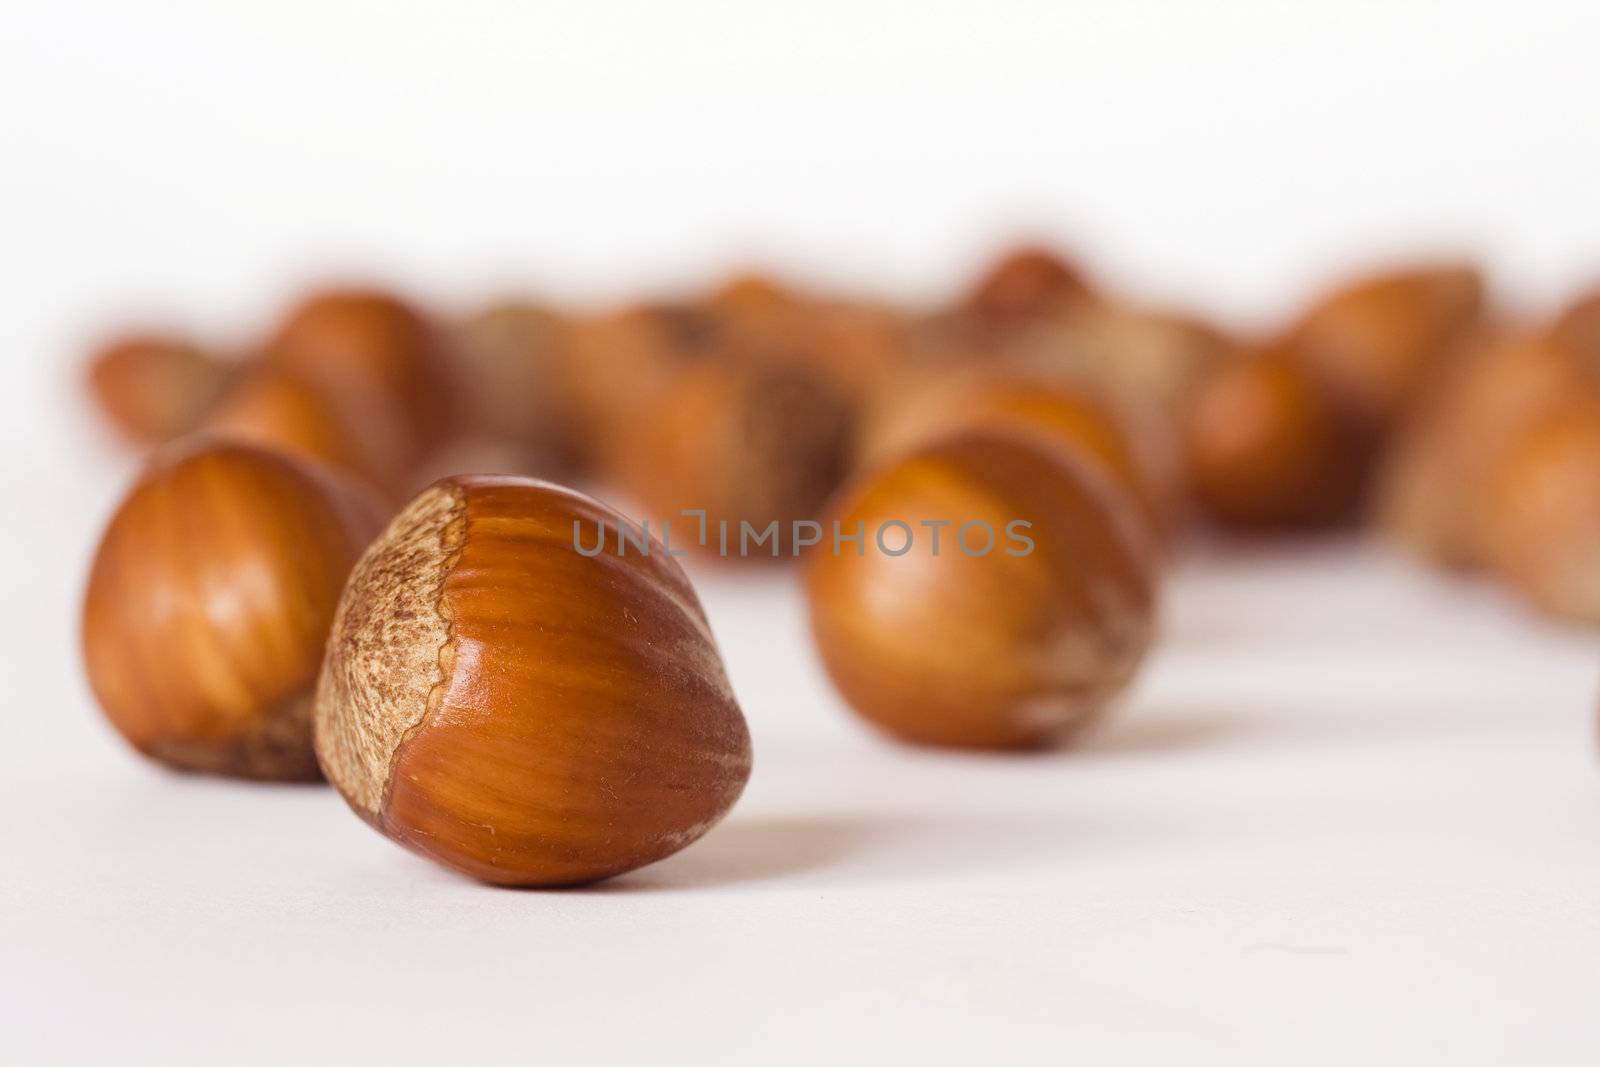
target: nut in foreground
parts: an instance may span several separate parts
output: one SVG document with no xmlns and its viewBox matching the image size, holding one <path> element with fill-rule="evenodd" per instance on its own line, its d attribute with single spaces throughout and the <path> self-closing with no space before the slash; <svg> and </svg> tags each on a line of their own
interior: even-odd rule
<svg viewBox="0 0 1600 1067">
<path fill-rule="evenodd" d="M 702 609 L 683 571 L 656 543 L 648 555 L 584 557 L 574 549 L 574 522 L 616 528 L 622 517 L 589 497 L 546 483 L 512 477 L 454 477 L 439 482 L 408 505 L 360 560 L 338 607 L 315 704 L 317 755 L 327 776 L 361 817 L 395 841 L 456 870 L 494 884 L 548 886 L 596 881 L 662 859 L 699 838 L 733 806 L 750 774 L 750 740 Z"/>
</svg>

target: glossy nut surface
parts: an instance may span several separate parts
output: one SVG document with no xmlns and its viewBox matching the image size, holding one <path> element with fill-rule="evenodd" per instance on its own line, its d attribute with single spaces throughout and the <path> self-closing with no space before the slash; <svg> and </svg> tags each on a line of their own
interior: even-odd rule
<svg viewBox="0 0 1600 1067">
<path fill-rule="evenodd" d="M 871 467 L 928 440 L 973 429 L 1020 434 L 1051 447 L 1064 448 L 1090 462 L 1097 463 L 1130 498 L 1152 537 L 1163 537 L 1172 519 L 1171 472 L 1164 469 L 1156 443 L 1140 439 L 1130 415 L 1086 385 L 1069 385 L 1018 374 L 981 372 L 947 377 L 922 387 L 907 387 L 878 406 L 861 431 L 858 466 Z"/>
<path fill-rule="evenodd" d="M 1083 299 L 1089 295 L 1089 288 L 1079 270 L 1053 251 L 1041 246 L 1028 245 L 1015 248 L 1001 256 L 977 281 L 965 300 L 963 310 L 989 325 L 1003 327 L 1015 326 L 1059 308 L 1063 304 Z"/>
<path fill-rule="evenodd" d="M 983 748 L 1033 748 L 1062 739 L 1090 722 L 1130 681 L 1152 638 L 1155 600 L 1151 554 L 1122 498 L 1094 470 L 1017 437 L 975 432 L 922 446 L 844 489 L 829 511 L 823 544 L 811 550 L 805 579 L 812 631 L 824 665 L 845 701 L 868 721 L 897 738 L 936 745 Z M 837 553 L 831 540 L 833 521 L 845 533 L 864 532 L 865 545 L 841 544 Z M 944 522 L 936 549 L 932 524 Z"/>
<path fill-rule="evenodd" d="M 1589 397 L 1575 397 L 1527 427 L 1491 465 L 1480 488 L 1484 554 L 1489 567 L 1536 607 L 1554 616 L 1600 626 L 1600 391 Z"/>
<path fill-rule="evenodd" d="M 1212 519 L 1225 526 L 1265 530 L 1324 526 L 1351 519 L 1360 502 L 1369 457 L 1364 437 L 1309 372 L 1284 351 L 1243 355 L 1218 366 L 1197 388 L 1183 428 L 1187 482 L 1197 503 Z"/>
<path fill-rule="evenodd" d="M 329 381 L 315 382 L 276 366 L 260 366 L 240 380 L 211 413 L 204 425 L 206 435 L 240 441 L 328 464 L 362 480 L 397 502 L 410 477 L 414 451 L 405 416 L 381 393 L 355 391 Z"/>
<path fill-rule="evenodd" d="M 1460 264 L 1439 264 L 1398 271 L 1363 279 L 1339 289 L 1313 306 L 1292 329 L 1287 344 L 1316 371 L 1371 430 L 1383 432 L 1403 417 L 1425 385 L 1431 371 L 1462 340 L 1482 311 L 1484 282 L 1475 268 Z"/>
<path fill-rule="evenodd" d="M 436 327 L 414 306 L 392 293 L 367 288 L 339 288 L 313 293 L 288 313 L 267 346 L 266 359 L 304 380 L 325 384 L 351 394 L 375 394 L 405 417 L 413 449 L 406 459 L 411 460 L 449 435 L 454 411 L 447 363 Z"/>
<path fill-rule="evenodd" d="M 659 860 L 696 840 L 733 806 L 750 772 L 749 736 L 697 597 L 679 566 L 655 544 L 649 556 L 616 554 L 616 512 L 581 494 L 546 483 L 512 477 L 447 478 L 414 499 L 357 565 L 339 607 L 316 700 L 317 753 L 328 777 L 358 814 L 386 835 L 426 856 L 487 883 L 547 887 L 598 880 Z M 587 548 L 601 523 L 608 529 L 606 552 L 590 557 L 575 549 L 575 522 Z"/>
<path fill-rule="evenodd" d="M 340 590 L 353 563 L 382 523 L 367 499 L 332 476 L 276 454 L 240 445 L 218 444 L 158 455 L 118 508 L 95 555 L 85 600 L 81 637 L 90 683 L 107 717 L 138 751 L 178 768 L 251 778 L 310 780 L 319 777 L 311 746 L 310 698 Z"/>
<path fill-rule="evenodd" d="M 121 338 L 98 349 L 92 357 L 87 371 L 90 390 L 101 410 L 124 436 L 138 444 L 162 444 L 194 429 L 220 397 L 232 376 L 232 368 L 195 344 L 179 338 L 145 335 Z"/>
<path fill-rule="evenodd" d="M 658 403 L 614 435 L 611 472 L 618 485 L 640 501 L 647 516 L 671 521 L 673 548 L 690 547 L 729 560 L 791 559 L 790 536 L 793 521 L 814 518 L 841 480 L 851 419 L 845 399 L 821 375 L 798 365 L 718 357 L 682 371 L 660 394 Z M 776 522 L 778 531 L 770 547 L 748 555 L 722 550 L 722 528 L 737 539 L 745 523 L 758 532 Z M 699 520 L 682 515 L 685 510 L 703 511 L 707 525 L 706 545 L 699 544 Z"/>
</svg>

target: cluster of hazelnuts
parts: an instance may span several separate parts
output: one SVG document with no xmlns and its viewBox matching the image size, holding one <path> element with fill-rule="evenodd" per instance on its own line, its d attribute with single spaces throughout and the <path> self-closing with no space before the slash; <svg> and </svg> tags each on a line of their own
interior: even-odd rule
<svg viewBox="0 0 1600 1067">
<path fill-rule="evenodd" d="M 1435 561 L 1494 572 L 1550 613 L 1600 623 L 1600 296 L 1581 302 L 1549 326 L 1521 327 L 1486 312 L 1479 274 L 1455 264 L 1394 271 L 1340 288 L 1267 340 L 1243 340 L 1193 317 L 1133 306 L 1096 290 L 1071 263 L 1040 247 L 1011 252 L 951 304 L 927 312 L 800 292 L 760 276 L 742 276 L 699 298 L 578 316 L 530 302 L 504 302 L 451 325 L 384 291 L 334 290 L 311 295 L 245 356 L 225 357 L 183 338 L 128 336 L 93 355 L 90 388 L 110 421 L 153 453 L 102 537 L 89 577 L 82 633 L 90 683 L 109 719 L 141 753 L 181 769 L 269 780 L 329 780 L 369 825 L 442 864 L 495 884 L 562 885 L 601 879 L 659 859 L 696 840 L 733 806 L 751 771 L 750 737 L 697 596 L 676 557 L 648 535 L 649 523 L 692 513 L 712 528 L 776 531 L 770 554 L 702 551 L 716 562 L 798 560 L 821 661 L 848 705 L 886 733 L 909 742 L 992 749 L 1041 747 L 1078 733 L 1130 683 L 1153 638 L 1160 573 L 1189 529 L 1302 530 L 1348 525 L 1364 514 Z M 977 526 L 1014 535 L 1004 551 L 938 551 L 938 532 Z M 796 537 L 802 529 L 934 531 L 894 545 Z M 634 550 L 582 551 L 583 530 L 634 530 Z M 563 482 L 621 494 L 636 522 Z"/>
</svg>

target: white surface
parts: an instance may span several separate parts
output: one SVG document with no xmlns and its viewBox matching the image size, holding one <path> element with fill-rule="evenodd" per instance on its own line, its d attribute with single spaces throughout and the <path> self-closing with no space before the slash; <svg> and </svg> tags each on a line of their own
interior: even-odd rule
<svg viewBox="0 0 1600 1067">
<path fill-rule="evenodd" d="M 681 855 L 596 889 L 543 894 L 486 889 L 451 876 L 372 834 L 326 789 L 241 786 L 167 775 L 128 756 L 79 699 L 14 705 L 13 715 L 57 714 L 71 748 L 0 755 L 0 828 L 11 870 L 0 891 L 0 1061 L 255 1062 L 373 1057 L 379 1062 L 600 1062 L 624 1053 L 651 1062 L 982 1062 L 996 1049 L 1059 1062 L 1299 1062 L 1592 1063 L 1600 1038 L 1594 1002 L 1600 943 L 1600 777 L 1593 736 L 1600 662 L 1591 639 L 1540 631 L 1487 594 L 1434 586 L 1374 555 L 1331 550 L 1293 557 L 1196 563 L 1173 584 L 1166 643 L 1125 712 L 1077 751 L 1014 759 L 897 749 L 855 726 L 816 675 L 794 592 L 784 580 L 701 583 L 756 740 L 756 771 L 746 797 L 722 827 Z"/>
<path fill-rule="evenodd" d="M 1198 302 L 1238 321 L 1267 320 L 1349 258 L 1425 243 L 1484 250 L 1512 298 L 1546 307 L 1600 266 L 1593 46 L 1600 20 L 1592 4 L 1186 4 L 866 5 L 839 0 L 772 14 L 739 4 L 451 5 L 435 14 L 402 5 L 33 4 L 1 25 L 0 465 L 7 507 L 0 654 L 9 681 L 0 772 L 0 1062 L 581 1061 L 585 1060 L 971 1062 L 992 1056 L 1090 1063 L 1530 1062 L 1592 1064 L 1600 1047 L 1600 776 L 1594 753 L 1600 662 L 1593 638 L 1544 628 L 1482 589 L 1450 587 L 1375 554 L 1342 549 L 1199 561 L 1176 577 L 1166 641 L 1124 713 L 1081 751 L 1018 760 L 900 750 L 855 726 L 815 673 L 794 594 L 779 581 L 704 584 L 707 601 L 756 738 L 757 774 L 729 822 L 681 856 L 594 891 L 538 895 L 486 890 L 440 872 L 372 835 L 326 790 L 252 788 L 168 776 L 133 759 L 97 720 L 82 684 L 74 629 L 86 555 L 126 470 L 86 423 L 70 374 L 80 341 L 104 317 L 147 308 L 227 337 L 259 323 L 306 272 L 367 266 L 457 302 L 495 281 L 533 281 L 562 296 L 601 294 L 767 252 L 803 273 L 928 295 L 951 283 L 1009 226 L 1041 225 L 1080 244 L 1112 282 Z"/>
</svg>

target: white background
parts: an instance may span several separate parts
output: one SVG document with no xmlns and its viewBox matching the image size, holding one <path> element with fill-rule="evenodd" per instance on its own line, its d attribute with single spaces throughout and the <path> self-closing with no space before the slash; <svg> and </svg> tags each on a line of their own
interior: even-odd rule
<svg viewBox="0 0 1600 1067">
<path fill-rule="evenodd" d="M 131 466 L 87 418 L 74 363 L 95 331 L 134 314 L 239 341 L 306 280 L 367 270 L 456 308 L 496 287 L 530 286 L 559 299 L 599 299 L 759 260 L 813 279 L 930 300 L 948 291 L 1004 236 L 1043 231 L 1079 249 L 1111 288 L 1203 307 L 1240 326 L 1269 323 L 1334 273 L 1387 252 L 1466 251 L 1486 257 L 1506 305 L 1539 313 L 1600 273 L 1600 18 L 1592 4 L 906 3 L 400 4 L 36 3 L 0 17 L 0 460 L 6 504 L 0 651 L 9 681 L 0 754 L 0 1061 L 19 1062 L 479 1061 L 970 1062 L 989 1057 L 1092 1063 L 1536 1062 L 1593 1064 L 1600 1045 L 1600 779 L 1593 732 L 1600 665 L 1593 637 L 1539 625 L 1491 590 L 1449 584 L 1372 550 L 1328 546 L 1196 557 L 1173 579 L 1164 642 L 1122 714 L 1078 751 L 1021 760 L 930 754 L 883 744 L 839 708 L 813 664 L 798 598 L 785 580 L 708 575 L 701 584 L 756 739 L 757 770 L 745 800 L 721 829 L 679 857 L 592 891 L 545 894 L 485 890 L 421 863 L 370 833 L 327 790 L 255 788 L 176 778 L 136 761 L 98 720 L 82 683 L 74 631 L 87 553 Z"/>
</svg>

